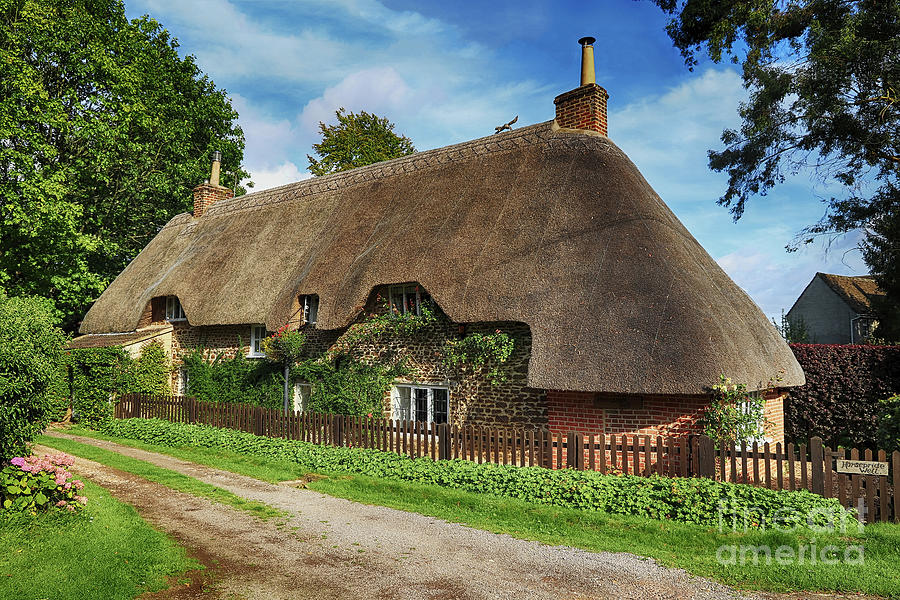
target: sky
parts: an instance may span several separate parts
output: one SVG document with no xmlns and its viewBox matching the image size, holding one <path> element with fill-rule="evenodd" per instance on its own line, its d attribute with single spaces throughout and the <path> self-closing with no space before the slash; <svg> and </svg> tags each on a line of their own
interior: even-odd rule
<svg viewBox="0 0 900 600">
<path fill-rule="evenodd" d="M 518 115 L 517 127 L 549 120 L 554 116 L 553 97 L 579 86 L 581 49 L 576 40 L 593 35 L 597 82 L 609 92 L 609 137 L 627 154 L 665 202 L 718 263 L 771 318 L 790 307 L 817 271 L 851 275 L 866 274 L 855 234 L 817 242 L 790 254 L 784 250 L 801 228 L 817 221 L 824 213 L 823 201 L 835 193 L 807 173 L 797 173 L 764 197 L 754 198 L 736 224 L 727 209 L 715 204 L 726 188 L 726 175 L 708 170 L 707 150 L 721 148 L 721 131 L 739 127 L 738 106 L 747 97 L 736 65 L 703 61 L 690 72 L 665 32 L 666 16 L 647 0 L 542 1 L 308 0 L 273 2 L 261 0 L 125 0 L 129 18 L 149 14 L 179 40 L 182 53 L 195 55 L 199 67 L 231 98 L 246 138 L 244 162 L 257 191 L 309 177 L 307 155 L 320 138 L 318 122 L 334 123 L 337 108 L 384 115 L 422 151 L 485 136 Z"/>
</svg>

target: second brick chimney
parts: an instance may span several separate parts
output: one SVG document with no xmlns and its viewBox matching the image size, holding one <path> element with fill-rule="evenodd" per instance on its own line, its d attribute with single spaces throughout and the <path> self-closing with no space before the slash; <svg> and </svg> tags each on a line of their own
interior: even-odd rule
<svg viewBox="0 0 900 600">
<path fill-rule="evenodd" d="M 210 179 L 194 188 L 193 193 L 193 200 L 194 204 L 193 217 L 198 218 L 202 216 L 205 212 L 214 202 L 234 197 L 234 191 L 226 187 L 219 185 L 220 170 L 221 164 L 221 152 L 215 151 L 213 156 Z"/>
<path fill-rule="evenodd" d="M 578 129 L 594 131 L 604 135 L 608 135 L 607 115 L 607 104 L 608 94 L 604 88 L 596 84 L 594 71 L 593 48 L 594 38 L 587 37 L 579 39 L 582 49 L 581 86 L 558 96 L 553 100 L 556 107 L 556 121 L 560 128 Z"/>
</svg>

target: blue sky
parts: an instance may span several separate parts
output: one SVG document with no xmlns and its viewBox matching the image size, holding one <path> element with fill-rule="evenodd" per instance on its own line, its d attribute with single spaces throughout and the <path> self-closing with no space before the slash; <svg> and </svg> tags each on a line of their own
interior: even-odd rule
<svg viewBox="0 0 900 600">
<path fill-rule="evenodd" d="M 318 121 L 332 122 L 337 107 L 386 115 L 421 151 L 491 134 L 494 127 L 519 115 L 519 126 L 553 119 L 553 96 L 578 86 L 580 70 L 580 36 L 594 36 L 597 82 L 609 91 L 609 133 L 703 246 L 770 317 L 789 307 L 817 271 L 845 274 L 866 273 L 853 235 L 815 244 L 789 255 L 784 249 L 799 229 L 818 220 L 824 214 L 822 200 L 834 193 L 806 174 L 798 174 L 766 196 L 752 200 L 742 220 L 734 224 L 728 211 L 714 203 L 725 188 L 725 176 L 708 170 L 706 150 L 719 148 L 722 129 L 739 125 L 737 106 L 746 97 L 735 65 L 703 62 L 690 73 L 664 31 L 665 17 L 651 2 L 630 0 L 478 2 L 467 0 L 432 2 L 404 0 L 299 0 L 291 2 L 208 0 L 125 0 L 130 18 L 149 13 L 177 37 L 185 54 L 194 54 L 201 69 L 230 94 L 246 136 L 245 164 L 258 190 L 308 177 L 306 156 L 318 138 Z"/>
</svg>

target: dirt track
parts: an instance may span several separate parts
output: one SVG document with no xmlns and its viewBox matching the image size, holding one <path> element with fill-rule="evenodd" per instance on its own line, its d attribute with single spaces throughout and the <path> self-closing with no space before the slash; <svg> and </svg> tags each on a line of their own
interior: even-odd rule
<svg viewBox="0 0 900 600">
<path fill-rule="evenodd" d="M 548 546 L 481 531 L 429 517 L 382 507 L 364 505 L 283 484 L 274 485 L 243 476 L 104 441 L 52 432 L 54 436 L 65 437 L 125 454 L 210 483 L 245 498 L 263 502 L 290 514 L 286 523 L 265 522 L 242 511 L 174 491 L 138 477 L 78 457 L 73 470 L 110 490 L 116 497 L 133 505 L 148 522 L 171 535 L 208 568 L 191 574 L 191 582 L 148 597 L 157 598 L 238 598 L 271 600 L 284 598 L 437 599 L 484 599 L 681 598 L 714 599 L 744 597 L 719 584 L 625 553 L 592 553 L 571 548 Z"/>
</svg>

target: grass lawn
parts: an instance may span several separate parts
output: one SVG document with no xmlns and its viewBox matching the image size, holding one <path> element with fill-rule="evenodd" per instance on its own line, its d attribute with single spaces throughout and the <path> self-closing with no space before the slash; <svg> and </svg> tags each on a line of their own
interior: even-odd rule
<svg viewBox="0 0 900 600">
<path fill-rule="evenodd" d="M 174 471 L 160 467 L 144 461 L 125 456 L 115 452 L 69 440 L 40 435 L 35 441 L 40 444 L 58 449 L 64 452 L 94 461 L 141 477 L 179 491 L 201 497 L 245 511 L 264 519 L 285 517 L 285 513 L 266 504 L 242 498 L 228 491 Z"/>
<path fill-rule="evenodd" d="M 736 533 L 720 533 L 716 529 L 658 520 L 538 505 L 518 500 L 431 486 L 339 473 L 319 473 L 326 476 L 310 481 L 309 487 L 327 494 L 369 504 L 376 504 L 424 514 L 486 530 L 550 544 L 570 545 L 593 551 L 628 552 L 656 559 L 661 564 L 680 567 L 694 574 L 709 577 L 740 588 L 776 591 L 808 590 L 859 592 L 900 598 L 900 525 L 877 524 L 858 529 L 853 527 L 845 533 L 817 533 L 809 530 Z M 303 465 L 203 448 L 172 448 L 113 437 L 74 427 L 71 432 L 158 452 L 272 482 L 302 478 L 310 473 Z M 834 545 L 842 551 L 848 546 L 862 545 L 864 549 L 863 564 L 809 562 L 808 553 L 814 543 L 818 554 L 826 545 Z M 769 546 L 773 554 L 780 547 L 791 548 L 797 554 L 802 546 L 805 550 L 804 561 L 796 559 L 785 565 L 760 557 L 758 564 L 740 560 L 740 546 Z M 722 546 L 738 546 L 736 564 L 723 564 L 716 556 Z"/>
<path fill-rule="evenodd" d="M 162 533 L 155 530 L 142 520 L 132 507 L 116 500 L 103 488 L 85 481 L 84 493 L 88 498 L 88 504 L 80 514 L 46 514 L 35 517 L 15 517 L 10 520 L 0 519 L 0 600 L 64 599 L 68 600 L 131 599 L 148 590 L 153 591 L 167 587 L 166 576 L 180 573 L 200 566 L 187 557 L 184 550 Z"/>
</svg>

